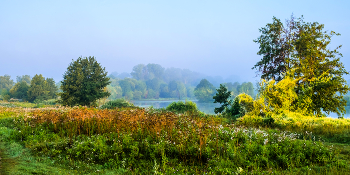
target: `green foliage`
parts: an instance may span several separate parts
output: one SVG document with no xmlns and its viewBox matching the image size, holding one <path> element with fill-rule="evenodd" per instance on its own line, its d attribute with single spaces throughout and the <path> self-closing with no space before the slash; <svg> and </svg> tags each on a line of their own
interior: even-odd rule
<svg viewBox="0 0 350 175">
<path fill-rule="evenodd" d="M 276 84 L 274 79 L 268 82 L 264 80 L 261 81 L 260 86 L 261 89 L 259 90 L 260 94 L 259 94 L 261 99 L 262 98 L 267 106 L 266 107 L 269 111 L 273 111 L 277 113 L 281 112 L 282 111 L 294 111 L 299 109 L 298 106 L 293 105 L 298 98 L 298 97 L 295 91 L 296 81 L 288 77 L 285 77 L 285 78 Z M 301 112 L 303 111 L 302 109 Z"/>
<path fill-rule="evenodd" d="M 0 90 L 5 89 L 8 91 L 11 89 L 14 84 L 13 80 L 11 80 L 11 76 L 9 75 L 3 75 L 5 76 L 0 76 Z"/>
<path fill-rule="evenodd" d="M 196 85 L 203 75 L 191 71 L 187 69 L 171 68 L 166 69 L 157 64 L 139 64 L 134 66 L 132 72 L 131 71 L 132 78 L 126 78 L 122 77 L 115 72 L 109 75 L 111 79 L 111 83 L 107 90 L 111 93 L 110 99 L 120 98 L 123 97 L 131 100 L 150 99 L 168 98 L 179 99 L 196 99 L 194 91 Z M 233 92 L 231 100 L 240 93 L 246 93 L 252 96 L 254 96 L 253 84 L 249 82 L 245 82 L 241 84 L 237 82 L 232 86 L 228 86 L 233 84 L 231 83 L 226 83 L 229 90 Z M 197 95 L 204 97 L 202 102 L 212 102 L 212 97 L 215 93 L 215 87 L 207 92 L 205 88 L 200 91 L 197 91 Z M 206 77 L 212 79 L 216 84 L 221 81 L 222 77 Z M 135 91 L 143 92 L 140 99 L 139 97 L 139 93 Z M 122 90 L 122 96 L 118 91 Z"/>
<path fill-rule="evenodd" d="M 16 79 L 17 83 L 24 81 L 25 82 L 29 85 L 30 85 L 31 80 L 30 75 L 24 75 L 20 76 L 17 76 Z"/>
<path fill-rule="evenodd" d="M 90 56 L 84 58 L 80 57 L 75 61 L 74 61 L 68 66 L 67 70 L 64 75 L 64 80 L 62 81 L 61 88 L 63 92 L 59 94 L 61 98 L 60 102 L 64 105 L 72 106 L 76 105 L 91 106 L 95 106 L 97 100 L 109 96 L 111 93 L 104 91 L 105 87 L 110 84 L 109 78 L 107 77 L 107 73 L 95 59 L 95 58 Z"/>
<path fill-rule="evenodd" d="M 7 89 L 5 89 L 5 88 L 1 90 L 1 96 L 3 100 L 8 101 L 10 98 L 10 94 Z"/>
<path fill-rule="evenodd" d="M 220 84 L 220 88 L 216 90 L 218 91 L 217 92 L 214 97 L 213 95 L 214 103 L 218 103 L 222 104 L 221 107 L 217 108 L 214 109 L 215 114 L 224 112 L 224 111 L 230 104 L 231 103 L 229 99 L 231 95 L 231 92 L 227 90 L 227 89 L 224 85 Z"/>
<path fill-rule="evenodd" d="M 27 93 L 28 97 L 28 101 L 32 102 L 36 101 L 34 100 L 41 101 L 51 99 L 56 97 L 57 90 L 58 90 L 53 79 L 51 78 L 47 78 L 45 81 L 45 79 L 41 74 L 39 75 L 36 74 L 32 79 Z"/>
<path fill-rule="evenodd" d="M 133 99 L 136 100 L 140 100 L 142 96 L 142 92 L 140 91 L 134 91 L 133 94 Z"/>
<path fill-rule="evenodd" d="M 236 98 L 234 99 L 232 105 L 231 103 L 231 107 L 227 109 L 227 113 L 231 115 L 230 116 L 234 118 L 235 119 L 236 119 L 243 116 L 244 112 L 242 107 L 239 102 L 239 98 L 238 97 L 234 97 Z"/>
<path fill-rule="evenodd" d="M 146 98 L 153 99 L 157 99 L 157 96 L 159 99 L 159 95 L 158 97 L 157 92 L 152 89 L 148 89 L 147 92 Z"/>
<path fill-rule="evenodd" d="M 345 143 L 350 143 L 350 119 L 336 119 L 328 117 L 316 118 L 313 116 L 307 116 L 297 112 L 284 111 L 284 112 L 279 114 L 273 113 L 266 113 L 265 116 L 253 114 L 248 114 L 243 117 L 239 119 L 239 124 L 249 127 L 265 127 L 267 126 L 277 128 L 282 130 L 286 130 L 296 132 L 310 139 L 325 140 L 330 142 Z"/>
<path fill-rule="evenodd" d="M 5 94 L 7 95 L 3 95 L 3 100 L 5 101 L 9 101 L 11 97 L 9 96 L 11 95 Z"/>
<path fill-rule="evenodd" d="M 273 23 L 269 23 L 264 27 L 258 30 L 262 33 L 254 42 L 259 44 L 259 50 L 257 54 L 264 56 L 261 60 L 254 65 L 253 69 L 257 68 L 260 73 L 261 71 L 261 78 L 268 80 L 273 79 L 279 81 L 283 79 L 283 74 L 286 70 L 288 66 L 287 61 L 290 51 L 290 47 L 287 42 L 291 39 L 292 33 L 289 32 L 295 27 L 291 25 L 292 23 L 286 28 L 289 30 L 284 30 L 283 24 L 280 20 L 273 16 Z"/>
<path fill-rule="evenodd" d="M 116 108 L 129 107 L 133 107 L 135 106 L 131 103 L 127 101 L 123 98 L 120 98 L 115 100 L 109 101 L 105 104 L 100 107 L 102 109 L 112 109 Z"/>
<path fill-rule="evenodd" d="M 52 99 L 57 97 L 57 93 L 58 89 L 53 78 L 46 78 L 44 85 L 45 92 L 46 90 L 47 92 L 47 97 L 48 99 Z"/>
<path fill-rule="evenodd" d="M 126 96 L 129 92 L 133 93 L 131 92 L 134 91 L 136 82 L 137 82 L 137 80 L 129 78 L 125 78 L 124 80 L 121 80 L 118 82 L 121 88 L 122 88 L 123 96 Z M 132 97 L 130 98 L 129 96 L 129 99 L 132 99 Z"/>
<path fill-rule="evenodd" d="M 216 92 L 215 93 L 215 88 L 208 80 L 204 79 L 202 79 L 198 85 L 196 87 L 194 91 L 195 98 L 196 97 L 199 101 L 200 102 L 212 102 L 213 100 L 213 96 L 214 96 Z"/>
<path fill-rule="evenodd" d="M 27 100 L 28 96 L 26 95 L 28 95 L 28 91 L 30 87 L 27 82 L 23 81 L 19 81 L 21 82 L 18 82 L 14 85 L 10 91 L 11 95 L 16 98 L 19 99 Z"/>
<path fill-rule="evenodd" d="M 342 97 L 347 93 L 349 89 L 343 77 L 344 74 L 348 74 L 340 60 L 341 54 L 338 50 L 340 46 L 333 50 L 328 49 L 332 37 L 340 34 L 333 32 L 327 32 L 323 31 L 324 25 L 316 22 L 312 23 L 308 23 L 304 22 L 302 17 L 296 20 L 292 17 L 285 27 L 280 21 L 274 17 L 272 24 L 268 24 L 265 28 L 260 29 L 261 35 L 255 42 L 260 44 L 260 49 L 258 54 L 263 56 L 262 60 L 257 63 L 253 68 L 258 68 L 262 74 L 261 78 L 268 80 L 273 79 L 280 82 L 286 75 L 296 80 L 294 89 L 299 98 L 292 103 L 299 109 L 303 108 L 307 113 L 321 116 L 322 110 L 327 113 L 331 112 L 335 112 L 339 115 L 345 112 L 346 101 Z"/>
<path fill-rule="evenodd" d="M 158 92 L 159 90 L 161 81 L 157 78 L 152 78 L 154 79 L 147 80 L 146 83 L 148 89 L 152 89 L 153 91 Z"/>
<path fill-rule="evenodd" d="M 318 133 L 326 133 L 345 138 L 342 134 L 349 131 L 346 127 L 350 126 L 349 123 L 342 125 L 342 132 L 334 132 L 329 129 L 340 131 L 337 125 L 322 124 L 318 119 L 301 117 L 297 119 L 288 115 L 271 116 L 274 121 L 268 118 L 261 120 L 261 116 L 250 118 L 252 123 L 260 121 L 263 123 L 259 129 L 252 127 L 245 127 L 241 124 L 251 115 L 247 115 L 241 119 L 239 124 L 225 124 L 218 118 L 214 116 L 202 117 L 194 113 L 184 113 L 180 115 L 162 111 L 155 113 L 142 109 L 130 109 L 102 110 L 83 108 L 63 108 L 52 110 L 38 110 L 26 113 L 25 117 L 12 117 L 22 113 L 19 109 L 5 109 L 0 107 L 0 135 L 1 143 L 8 143 L 6 148 L 0 152 L 16 157 L 15 161 L 19 161 L 26 155 L 25 165 L 33 165 L 33 161 L 44 165 L 36 165 L 36 170 L 31 170 L 25 166 L 18 169 L 18 163 L 10 169 L 13 173 L 17 167 L 17 174 L 36 174 L 66 174 L 151 174 L 155 173 L 164 174 L 287 174 L 319 174 L 325 173 L 334 174 L 349 174 L 349 146 L 338 144 L 321 142 L 314 132 L 318 129 L 307 128 L 308 124 L 315 127 L 328 129 L 319 129 Z M 283 121 L 285 125 L 291 124 L 291 127 L 281 127 L 280 130 L 268 128 L 270 125 L 281 126 Z M 1 154 L 2 160 L 2 168 L 7 167 L 6 162 L 8 157 Z M 304 132 L 293 132 L 288 129 L 302 128 Z M 330 119 L 335 123 L 339 124 L 338 120 Z"/>
<path fill-rule="evenodd" d="M 166 107 L 166 111 L 167 110 L 179 113 L 190 112 L 198 112 L 198 109 L 196 103 L 195 103 L 191 101 L 185 101 L 185 104 L 183 101 L 179 101 L 177 102 L 173 102 Z"/>
<path fill-rule="evenodd" d="M 232 100 L 238 95 L 242 93 L 245 93 L 253 97 L 254 97 L 254 88 L 253 83 L 249 82 L 244 82 L 241 84 L 238 82 L 233 82 L 235 83 L 228 82 L 230 83 L 223 83 L 223 85 L 228 89 L 226 90 L 231 91 L 231 97 L 230 99 Z"/>
<path fill-rule="evenodd" d="M 44 78 L 41 74 L 39 75 L 36 74 L 31 81 L 31 84 L 29 89 L 28 90 L 28 101 L 33 102 L 37 99 L 35 98 L 43 99 L 44 95 L 45 95 L 44 84 L 45 79 Z"/>
<path fill-rule="evenodd" d="M 250 82 L 244 82 L 239 88 L 239 93 L 245 93 L 252 97 L 254 97 L 254 87 L 252 83 Z"/>
<path fill-rule="evenodd" d="M 244 93 L 239 95 L 238 94 L 239 103 L 241 107 L 241 110 L 243 115 L 247 113 L 254 112 L 258 112 L 256 111 L 260 112 L 260 109 L 256 107 L 256 105 L 257 101 L 253 101 L 255 100 L 250 96 Z"/>
<path fill-rule="evenodd" d="M 158 79 L 163 76 L 164 72 L 164 68 L 161 66 L 157 64 L 149 64 L 145 65 L 143 64 L 139 64 L 135 66 L 134 65 L 132 73 L 131 74 L 133 77 L 134 78 L 138 80 L 149 80 Z"/>
</svg>

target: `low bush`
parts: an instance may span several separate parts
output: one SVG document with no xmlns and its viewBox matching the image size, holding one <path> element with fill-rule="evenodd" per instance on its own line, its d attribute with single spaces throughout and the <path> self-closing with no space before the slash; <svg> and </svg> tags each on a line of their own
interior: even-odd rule
<svg viewBox="0 0 350 175">
<path fill-rule="evenodd" d="M 191 101 L 187 101 L 183 102 L 184 101 L 179 101 L 177 102 L 173 102 L 166 107 L 166 111 L 167 110 L 178 113 L 191 112 L 198 112 L 198 109 L 196 103 L 195 103 Z"/>
<path fill-rule="evenodd" d="M 133 107 L 135 106 L 131 103 L 127 101 L 123 98 L 121 98 L 119 99 L 113 100 L 108 102 L 100 107 L 100 109 L 112 109 L 116 108 L 129 107 Z"/>
</svg>

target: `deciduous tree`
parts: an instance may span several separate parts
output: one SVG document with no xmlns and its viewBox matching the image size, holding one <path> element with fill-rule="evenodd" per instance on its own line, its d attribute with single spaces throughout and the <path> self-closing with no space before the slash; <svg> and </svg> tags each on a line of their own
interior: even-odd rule
<svg viewBox="0 0 350 175">
<path fill-rule="evenodd" d="M 208 80 L 204 79 L 202 79 L 198 85 L 196 87 L 194 91 L 195 98 L 196 97 L 199 101 L 200 102 L 212 102 L 213 100 L 213 96 L 214 96 L 216 92 L 215 93 L 215 88 Z"/>
<path fill-rule="evenodd" d="M 101 98 L 107 97 L 111 94 L 107 91 L 103 91 L 105 87 L 110 84 L 109 78 L 107 77 L 107 73 L 103 67 L 98 63 L 94 57 L 89 56 L 84 58 L 80 57 L 75 61 L 74 60 L 71 62 L 63 76 L 64 80 L 62 81 L 61 88 L 63 92 L 59 94 L 61 98 L 60 102 L 64 105 L 72 106 L 77 105 L 91 106 L 95 106 L 97 100 Z"/>
<path fill-rule="evenodd" d="M 19 99 L 27 100 L 28 95 L 28 91 L 30 87 L 27 83 L 26 81 L 21 81 L 17 82 L 11 89 L 10 92 L 13 97 Z"/>
<path fill-rule="evenodd" d="M 33 102 L 37 99 L 41 100 L 45 100 L 45 94 L 46 94 L 44 85 L 45 81 L 45 79 L 41 74 L 39 75 L 36 74 L 32 79 L 30 84 L 30 88 L 28 90 L 28 101 Z"/>
<path fill-rule="evenodd" d="M 338 51 L 341 47 L 341 45 L 332 50 L 328 49 L 332 37 L 341 35 L 332 31 L 330 32 L 324 31 L 324 25 L 316 22 L 310 23 L 304 22 L 302 17 L 296 20 L 293 17 L 284 28 L 280 20 L 273 17 L 274 22 L 259 30 L 263 34 L 255 41 L 261 45 L 258 54 L 263 56 L 262 60 L 257 63 L 253 68 L 258 68 L 262 74 L 261 78 L 268 80 L 276 79 L 276 83 L 284 78 L 284 76 L 288 76 L 296 80 L 295 89 L 298 98 L 293 102 L 298 110 L 302 108 L 310 114 L 319 116 L 323 110 L 325 113 L 335 112 L 339 115 L 345 112 L 346 101 L 342 97 L 347 93 L 349 89 L 343 77 L 344 74 L 348 74 L 340 60 L 342 54 Z"/>
</svg>

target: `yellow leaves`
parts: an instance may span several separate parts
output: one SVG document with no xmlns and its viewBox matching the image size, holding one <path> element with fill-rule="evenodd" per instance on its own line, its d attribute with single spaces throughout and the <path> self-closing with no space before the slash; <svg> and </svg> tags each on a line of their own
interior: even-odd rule
<svg viewBox="0 0 350 175">
<path fill-rule="evenodd" d="M 274 119 L 274 125 L 280 128 L 285 128 L 285 129 L 299 132 L 303 132 L 308 131 L 317 134 L 329 136 L 332 136 L 336 134 L 350 134 L 350 119 L 344 119 L 322 118 L 317 118 L 314 116 L 306 116 L 299 113 L 293 112 L 286 112 L 280 115 L 276 114 L 272 114 L 272 118 Z M 249 115 L 249 114 L 239 119 L 240 124 L 248 126 L 257 126 L 264 125 L 263 121 L 261 116 L 255 115 Z"/>
<path fill-rule="evenodd" d="M 264 80 L 262 80 L 261 85 L 262 89 L 261 90 L 261 98 L 263 98 L 268 106 L 272 110 L 288 110 L 288 111 L 292 109 L 292 102 L 296 100 L 298 98 L 296 93 L 294 89 L 296 85 L 296 81 L 286 76 L 285 78 L 276 84 L 275 85 L 275 80 L 272 80 L 268 82 Z"/>
<path fill-rule="evenodd" d="M 241 105 L 246 112 L 249 112 L 253 110 L 254 108 L 254 101 L 252 97 L 244 93 L 243 93 L 239 95 L 238 96 L 240 105 Z"/>
</svg>

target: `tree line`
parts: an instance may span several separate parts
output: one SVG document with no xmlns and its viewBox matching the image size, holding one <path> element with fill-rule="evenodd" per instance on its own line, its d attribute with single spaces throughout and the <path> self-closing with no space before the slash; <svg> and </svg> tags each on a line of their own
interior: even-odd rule
<svg viewBox="0 0 350 175">
<path fill-rule="evenodd" d="M 72 102 L 67 104 L 76 103 L 72 101 L 86 101 L 80 104 L 88 105 L 94 96 L 84 97 L 84 94 L 93 94 L 101 91 L 102 94 L 107 94 L 109 101 L 119 98 L 124 98 L 128 100 L 157 99 L 161 98 L 176 99 L 197 99 L 201 102 L 213 102 L 213 97 L 216 92 L 216 87 L 205 78 L 211 79 L 214 77 L 205 77 L 199 73 L 193 72 L 187 69 L 171 68 L 166 69 L 157 64 L 149 64 L 145 65 L 141 64 L 134 66 L 133 70 L 130 74 L 126 73 L 118 74 L 116 72 L 112 73 L 107 76 L 107 72 L 99 64 L 94 57 L 81 58 L 81 57 L 71 63 L 67 69 L 64 76 L 64 81 L 56 83 L 52 78 L 45 78 L 41 75 L 36 75 L 32 78 L 28 75 L 16 76 L 16 84 L 9 75 L 0 76 L 0 87 L 2 99 L 7 101 L 13 98 L 31 102 L 40 101 L 56 98 L 58 94 L 61 98 Z M 254 95 L 253 83 L 249 82 L 245 82 L 241 84 L 238 82 L 230 83 L 232 82 L 224 83 L 232 93 L 232 98 L 241 93 L 246 93 L 252 96 Z M 71 97 L 74 91 L 75 96 L 80 96 L 80 100 Z M 73 90 L 74 89 L 79 89 L 78 86 L 83 86 L 87 89 Z M 101 95 L 98 98 L 106 98 L 107 96 Z M 96 82 L 100 84 L 97 88 L 95 86 Z M 61 93 L 71 91 L 72 93 Z"/>
<path fill-rule="evenodd" d="M 129 76 L 125 73 L 120 75 L 113 73 L 108 76 L 110 78 L 111 84 L 106 87 L 111 94 L 108 99 L 114 99 L 123 97 L 129 100 L 154 99 L 164 98 L 183 99 L 197 99 L 201 102 L 213 102 L 212 98 L 216 91 L 216 88 L 213 83 L 209 82 L 210 77 L 205 77 L 199 73 L 193 72 L 187 69 L 171 68 L 165 68 L 158 64 L 139 64 L 135 66 Z M 250 82 L 240 84 L 238 81 L 233 83 L 229 82 L 224 84 L 233 92 L 234 97 L 241 93 L 247 93 L 250 95 L 254 96 L 254 91 L 253 84 Z"/>
<path fill-rule="evenodd" d="M 47 100 L 56 98 L 58 89 L 55 82 L 53 78 L 44 78 L 41 74 L 37 75 L 37 74 L 32 78 L 28 75 L 16 76 L 16 84 L 9 75 L 0 76 L 0 84 L 1 96 L 3 100 L 8 101 L 12 98 L 31 102 Z"/>
</svg>

